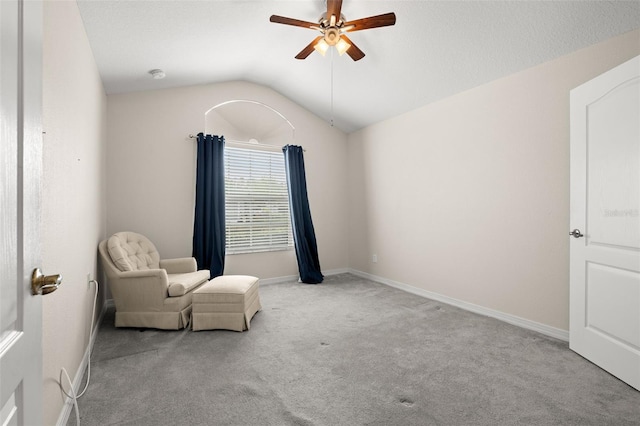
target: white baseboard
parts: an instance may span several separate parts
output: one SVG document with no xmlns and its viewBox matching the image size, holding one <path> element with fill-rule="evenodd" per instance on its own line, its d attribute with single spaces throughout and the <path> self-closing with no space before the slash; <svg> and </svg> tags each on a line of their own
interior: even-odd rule
<svg viewBox="0 0 640 426">
<path fill-rule="evenodd" d="M 299 279 L 299 275 L 288 275 L 290 276 L 285 276 L 262 279 L 262 277 L 259 282 L 260 286 L 275 284 L 292 281 L 295 281 Z"/>
<path fill-rule="evenodd" d="M 88 366 L 90 361 L 90 357 L 98 331 L 100 325 L 108 307 L 110 301 L 113 305 L 113 300 L 109 298 L 103 305 L 97 320 L 96 321 L 92 331 L 90 340 L 85 351 L 84 355 L 73 380 L 73 389 L 76 394 L 80 392 L 80 387 L 82 383 L 82 379 Z M 66 425 L 73 409 L 73 399 L 69 397 L 66 397 L 65 402 L 62 409 L 56 424 L 58 426 L 62 426 Z M 64 388 L 69 392 L 68 387 Z"/>
<path fill-rule="evenodd" d="M 345 273 L 349 273 L 351 270 L 348 268 L 337 268 L 339 269 L 334 269 L 322 271 L 323 275 L 328 276 L 341 274 Z"/>
<path fill-rule="evenodd" d="M 568 331 L 553 327 L 530 320 L 474 304 L 415 287 L 410 285 L 349 268 L 349 272 L 355 275 L 369 280 L 405 291 L 419 296 L 434 300 L 466 310 L 472 312 L 497 319 L 513 325 L 538 332 L 545 335 L 565 341 L 569 341 L 569 333 Z"/>
</svg>

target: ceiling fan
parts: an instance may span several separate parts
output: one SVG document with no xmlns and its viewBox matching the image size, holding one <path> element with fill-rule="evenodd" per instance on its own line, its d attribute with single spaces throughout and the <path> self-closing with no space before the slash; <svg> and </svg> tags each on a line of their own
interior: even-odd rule
<svg viewBox="0 0 640 426">
<path fill-rule="evenodd" d="M 355 20 L 351 21 L 347 21 L 341 13 L 342 0 L 327 0 L 327 13 L 320 18 L 318 23 L 314 23 L 306 21 L 274 15 L 270 16 L 270 22 L 278 23 L 312 29 L 319 31 L 321 35 L 317 37 L 294 57 L 297 59 L 306 59 L 314 50 L 318 50 L 323 56 L 330 46 L 335 46 L 338 51 L 341 55 L 346 52 L 355 62 L 361 59 L 366 55 L 347 37 L 345 33 L 381 27 L 394 25 L 396 21 L 396 17 L 394 13 L 388 13 Z"/>
</svg>

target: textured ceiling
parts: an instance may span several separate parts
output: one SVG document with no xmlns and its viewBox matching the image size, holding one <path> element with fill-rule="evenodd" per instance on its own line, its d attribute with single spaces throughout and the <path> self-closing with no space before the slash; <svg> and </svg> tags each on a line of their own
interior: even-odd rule
<svg viewBox="0 0 640 426">
<path fill-rule="evenodd" d="M 348 21 L 388 12 L 396 12 L 397 25 L 352 33 L 350 37 L 367 56 L 355 63 L 346 55 L 322 56 L 315 52 L 302 62 L 293 57 L 318 34 L 312 30 L 270 23 L 269 16 L 274 14 L 315 22 L 326 9 L 324 0 L 269 1 L 217 0 L 77 0 L 81 15 L 107 94 L 240 80 L 249 81 L 270 87 L 328 121 L 334 116 L 335 126 L 349 132 L 429 103 L 538 64 L 640 27 L 640 1 L 386 1 L 344 0 L 342 11 Z M 153 80 L 147 71 L 162 68 L 168 76 L 162 80 Z M 333 95 L 330 87 L 333 67 Z"/>
</svg>

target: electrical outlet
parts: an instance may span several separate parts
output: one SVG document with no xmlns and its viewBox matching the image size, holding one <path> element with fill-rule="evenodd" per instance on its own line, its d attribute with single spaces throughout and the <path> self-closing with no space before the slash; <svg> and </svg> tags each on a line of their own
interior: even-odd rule
<svg viewBox="0 0 640 426">
<path fill-rule="evenodd" d="M 372 261 L 373 263 L 377 263 L 378 259 L 377 254 L 373 254 L 372 257 Z"/>
<path fill-rule="evenodd" d="M 87 274 L 87 284 L 90 285 L 93 280 L 92 274 L 91 272 Z"/>
</svg>

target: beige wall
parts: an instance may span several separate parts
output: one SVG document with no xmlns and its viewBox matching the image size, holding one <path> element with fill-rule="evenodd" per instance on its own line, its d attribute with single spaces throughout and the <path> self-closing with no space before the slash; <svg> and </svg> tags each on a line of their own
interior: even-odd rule
<svg viewBox="0 0 640 426">
<path fill-rule="evenodd" d="M 104 237 L 106 220 L 105 185 L 106 98 L 75 1 L 44 2 L 43 65 L 43 127 L 45 132 L 43 150 L 42 223 L 42 269 L 46 274 L 57 273 L 63 274 L 63 284 L 57 291 L 43 298 L 43 328 L 44 422 L 48 425 L 55 424 L 62 410 L 64 399 L 58 384 L 61 369 L 65 368 L 73 381 L 89 342 L 89 328 L 94 289 L 88 285 L 87 274 L 97 275 L 96 245 Z M 98 302 L 98 311 L 105 300 L 102 295 Z"/>
<path fill-rule="evenodd" d="M 569 215 L 569 90 L 640 53 L 640 31 L 635 31 L 426 106 L 349 135 L 349 266 L 356 270 L 567 331 L 569 314 L 568 249 Z M 372 263 L 372 254 L 378 254 L 378 263 Z"/>
<path fill-rule="evenodd" d="M 224 101 L 240 99 L 257 101 L 266 104 L 283 114 L 295 126 L 295 143 L 306 148 L 305 162 L 310 203 L 319 249 L 319 258 L 323 270 L 347 268 L 347 220 L 348 190 L 345 184 L 347 177 L 347 136 L 312 114 L 269 88 L 245 82 L 228 83 L 115 95 L 108 95 L 108 143 L 107 154 L 108 170 L 107 201 L 108 205 L 107 228 L 108 234 L 125 230 L 139 232 L 149 237 L 156 245 L 162 257 L 190 256 L 192 251 L 193 213 L 194 209 L 196 144 L 188 136 L 205 130 L 205 112 Z M 250 274 L 265 278 L 298 275 L 294 250 L 277 252 L 227 256 L 225 274 Z"/>
</svg>

